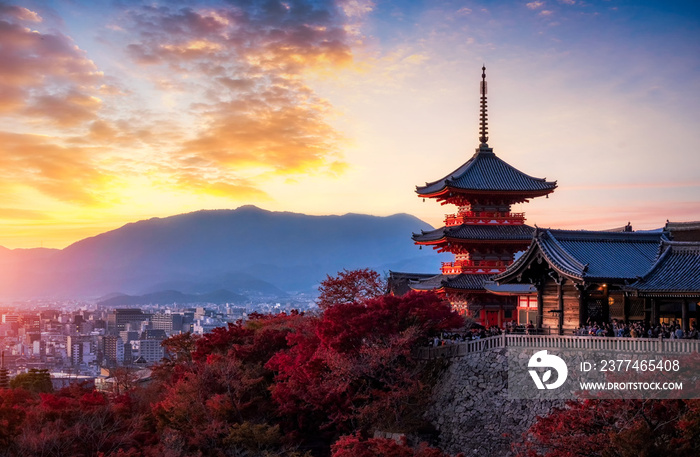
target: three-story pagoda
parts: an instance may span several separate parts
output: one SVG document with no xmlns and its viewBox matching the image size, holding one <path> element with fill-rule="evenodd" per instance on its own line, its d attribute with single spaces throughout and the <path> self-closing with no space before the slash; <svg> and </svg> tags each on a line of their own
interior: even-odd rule
<svg viewBox="0 0 700 457">
<path fill-rule="evenodd" d="M 497 157 L 488 145 L 487 94 L 485 71 L 483 66 L 482 71 L 480 113 L 480 144 L 475 153 L 467 162 L 443 178 L 416 188 L 419 197 L 435 199 L 442 204 L 451 204 L 457 207 L 456 212 L 446 215 L 444 226 L 438 229 L 413 235 L 414 242 L 421 246 L 431 246 L 439 252 L 449 252 L 455 255 L 454 261 L 442 263 L 442 273 L 431 277 L 422 277 L 409 282 L 409 287 L 415 290 L 434 290 L 445 294 L 456 310 L 465 315 L 472 316 L 486 326 L 496 325 L 500 326 L 506 321 L 512 319 L 516 304 L 513 297 L 491 294 L 484 287 L 484 282 L 494 275 L 503 272 L 514 260 L 515 253 L 527 249 L 533 237 L 534 228 L 525 224 L 524 212 L 511 213 L 511 205 L 552 193 L 557 186 L 556 182 L 533 177 L 523 173 Z"/>
</svg>

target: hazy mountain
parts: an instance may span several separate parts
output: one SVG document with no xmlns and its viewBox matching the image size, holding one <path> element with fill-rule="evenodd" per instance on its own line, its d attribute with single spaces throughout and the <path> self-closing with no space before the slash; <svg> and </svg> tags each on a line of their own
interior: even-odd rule
<svg viewBox="0 0 700 457">
<path fill-rule="evenodd" d="M 218 290 L 204 294 L 184 294 L 178 291 L 169 290 L 136 296 L 126 295 L 119 295 L 106 299 L 98 301 L 100 305 L 110 308 L 126 307 L 135 305 L 152 304 L 163 305 L 175 303 L 181 304 L 204 303 L 211 303 L 222 304 L 226 303 L 243 304 L 248 300 L 245 296 L 233 293 L 226 290 Z"/>
<path fill-rule="evenodd" d="M 311 291 L 325 276 L 346 268 L 370 267 L 382 272 L 389 269 L 428 272 L 438 271 L 440 260 L 446 260 L 431 250 L 419 250 L 410 239 L 411 233 L 432 228 L 424 222 L 407 214 L 380 217 L 356 214 L 337 216 L 312 216 L 295 213 L 266 211 L 253 206 L 244 206 L 234 210 L 207 210 L 163 218 L 155 218 L 127 224 L 121 228 L 79 241 L 62 250 L 35 249 L 25 250 L 0 249 L 0 266 L 6 274 L 0 275 L 0 297 L 97 297 L 111 293 L 142 294 L 171 289 L 186 293 L 204 293 L 219 289 L 245 295 L 274 295 L 284 291 Z"/>
</svg>

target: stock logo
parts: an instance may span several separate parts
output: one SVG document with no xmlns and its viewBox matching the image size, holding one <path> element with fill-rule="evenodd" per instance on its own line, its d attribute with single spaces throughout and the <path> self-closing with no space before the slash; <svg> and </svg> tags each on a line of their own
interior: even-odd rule
<svg viewBox="0 0 700 457">
<path fill-rule="evenodd" d="M 557 356 L 552 354 L 548 354 L 546 350 L 542 350 L 533 354 L 528 363 L 528 368 L 549 368 L 543 373 L 541 379 L 537 370 L 528 370 L 538 389 L 555 389 L 563 385 L 567 378 L 568 374 L 568 369 L 564 360 Z M 552 377 L 552 370 L 556 371 L 557 375 L 554 382 L 546 384 Z"/>
</svg>

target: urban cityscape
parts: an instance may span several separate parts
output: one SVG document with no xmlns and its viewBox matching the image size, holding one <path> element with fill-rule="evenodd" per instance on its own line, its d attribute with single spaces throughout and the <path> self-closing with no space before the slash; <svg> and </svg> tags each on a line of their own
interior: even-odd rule
<svg viewBox="0 0 700 457">
<path fill-rule="evenodd" d="M 4 368 L 8 377 L 31 370 L 48 370 L 55 388 L 59 389 L 77 381 L 99 384 L 101 380 L 110 378 L 110 369 L 121 367 L 145 368 L 160 362 L 167 356 L 161 342 L 172 336 L 188 332 L 201 336 L 215 328 L 246 319 L 250 313 L 273 314 L 295 310 L 307 311 L 317 309 L 314 299 L 302 296 L 286 302 L 261 302 L 245 305 L 201 303 L 182 305 L 175 303 L 168 306 L 147 304 L 137 307 L 109 309 L 95 302 L 38 300 L 15 304 L 11 307 L 0 306 L 0 349 L 4 355 Z"/>
</svg>

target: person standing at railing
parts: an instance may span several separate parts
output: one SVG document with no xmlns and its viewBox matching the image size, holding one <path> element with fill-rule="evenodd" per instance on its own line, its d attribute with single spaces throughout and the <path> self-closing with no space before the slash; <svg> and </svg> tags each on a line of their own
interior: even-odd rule
<svg viewBox="0 0 700 457">
<path fill-rule="evenodd" d="M 531 334 L 534 329 L 535 328 L 532 320 L 531 319 L 527 325 L 526 329 L 526 333 L 528 334 Z"/>
</svg>

